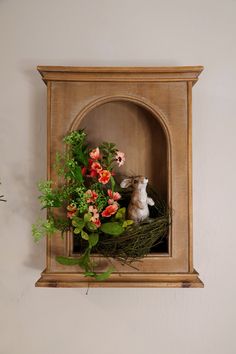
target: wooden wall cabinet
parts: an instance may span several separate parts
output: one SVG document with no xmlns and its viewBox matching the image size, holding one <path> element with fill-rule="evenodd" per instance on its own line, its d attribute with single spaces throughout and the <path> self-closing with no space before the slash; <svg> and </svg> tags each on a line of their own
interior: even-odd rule
<svg viewBox="0 0 236 354">
<path fill-rule="evenodd" d="M 64 266 L 57 263 L 55 257 L 60 255 L 69 256 L 79 256 L 75 252 L 72 235 L 68 234 L 63 240 L 59 234 L 47 239 L 47 265 L 36 285 L 42 287 L 199 287 L 204 287 L 193 267 L 192 220 L 192 173 L 191 169 L 192 147 L 192 87 L 197 81 L 203 67 L 199 66 L 189 67 L 57 67 L 39 66 L 38 70 L 47 86 L 48 98 L 47 138 L 48 150 L 48 178 L 58 182 L 52 168 L 55 160 L 55 153 L 62 150 L 62 139 L 69 131 L 85 127 L 91 143 L 95 145 L 105 140 L 115 142 L 120 149 L 126 153 L 127 159 L 122 173 L 145 174 L 173 210 L 172 224 L 169 231 L 167 250 L 161 253 L 153 253 L 144 258 L 142 262 L 136 262 L 133 269 L 112 260 L 116 270 L 107 281 L 99 282 L 85 278 L 78 266 Z M 107 260 L 97 255 L 93 256 L 99 258 L 101 270 L 107 266 Z"/>
</svg>

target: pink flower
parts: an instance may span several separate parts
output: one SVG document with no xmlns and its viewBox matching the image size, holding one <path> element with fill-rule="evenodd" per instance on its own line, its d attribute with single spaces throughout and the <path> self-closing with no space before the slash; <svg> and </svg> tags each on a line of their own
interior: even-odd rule
<svg viewBox="0 0 236 354">
<path fill-rule="evenodd" d="M 112 192 L 112 190 L 110 189 L 108 189 L 108 195 L 110 198 L 109 200 L 113 202 L 116 201 L 118 201 L 121 197 L 121 195 L 117 192 Z M 109 204 L 111 204 L 110 202 Z"/>
<path fill-rule="evenodd" d="M 99 162 L 93 162 L 91 165 L 91 169 L 96 171 L 97 172 L 101 171 L 102 169 L 102 167 Z"/>
<path fill-rule="evenodd" d="M 99 219 L 99 214 L 97 208 L 93 206 L 89 206 L 89 212 L 93 214 L 90 220 L 93 224 L 95 224 L 97 228 L 101 226 L 101 223 Z"/>
<path fill-rule="evenodd" d="M 103 171 L 99 171 L 99 176 L 98 181 L 103 184 L 107 184 L 109 182 L 111 175 L 111 173 L 107 170 L 101 170 Z"/>
<path fill-rule="evenodd" d="M 102 216 L 105 217 L 109 217 L 117 212 L 118 208 L 118 204 L 116 203 L 111 205 L 110 205 L 106 207 L 104 211 L 102 212 Z"/>
<path fill-rule="evenodd" d="M 97 191 L 91 190 L 87 190 L 85 193 L 88 198 L 87 201 L 87 203 L 94 203 L 96 200 L 98 196 L 99 195 L 95 192 Z"/>
<path fill-rule="evenodd" d="M 92 221 L 92 218 L 96 218 L 94 219 L 99 218 L 99 214 L 97 208 L 94 206 L 90 205 L 89 208 L 89 212 L 93 214 L 93 215 L 91 219 Z"/>
<path fill-rule="evenodd" d="M 101 223 L 100 219 L 96 218 L 98 219 L 95 219 L 95 221 L 92 221 L 96 226 L 98 229 L 101 225 Z"/>
<path fill-rule="evenodd" d="M 116 161 L 119 167 L 123 165 L 125 161 L 125 154 L 123 152 L 119 151 L 117 151 L 116 156 Z"/>
<path fill-rule="evenodd" d="M 95 160 L 99 160 L 101 157 L 99 148 L 98 147 L 94 149 L 89 153 L 91 154 L 89 154 L 92 159 Z"/>
</svg>

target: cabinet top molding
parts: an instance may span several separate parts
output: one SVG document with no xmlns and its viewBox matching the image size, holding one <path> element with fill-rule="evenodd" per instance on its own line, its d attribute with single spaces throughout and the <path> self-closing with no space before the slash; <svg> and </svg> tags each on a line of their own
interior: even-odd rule
<svg viewBox="0 0 236 354">
<path fill-rule="evenodd" d="M 198 79 L 198 77 L 205 67 L 201 66 L 187 66 L 165 67 L 91 67 L 57 66 L 38 66 L 37 69 L 40 73 L 44 82 L 53 81 L 97 81 L 110 82 L 114 81 L 125 82 L 161 82 L 184 81 L 192 81 L 193 85 Z"/>
</svg>

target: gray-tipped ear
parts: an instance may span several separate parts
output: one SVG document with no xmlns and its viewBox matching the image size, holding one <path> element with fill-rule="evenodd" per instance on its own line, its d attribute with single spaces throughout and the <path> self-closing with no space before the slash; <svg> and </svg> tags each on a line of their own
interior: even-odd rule
<svg viewBox="0 0 236 354">
<path fill-rule="evenodd" d="M 129 188 L 127 187 L 131 186 L 132 180 L 131 178 L 127 178 L 123 180 L 120 185 L 122 189 L 123 188 Z"/>
</svg>

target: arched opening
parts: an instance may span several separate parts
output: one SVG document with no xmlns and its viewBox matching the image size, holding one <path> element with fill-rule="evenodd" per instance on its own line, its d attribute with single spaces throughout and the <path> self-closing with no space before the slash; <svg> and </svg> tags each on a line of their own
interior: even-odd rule
<svg viewBox="0 0 236 354">
<path fill-rule="evenodd" d="M 136 175 L 143 175 L 148 177 L 150 186 L 157 192 L 160 198 L 168 204 L 169 194 L 168 186 L 169 186 L 168 178 L 169 150 L 167 134 L 164 129 L 160 121 L 159 117 L 155 116 L 151 111 L 134 102 L 116 99 L 107 102 L 103 102 L 90 109 L 78 119 L 76 119 L 73 125 L 73 129 L 85 129 L 88 135 L 89 144 L 92 146 L 98 146 L 104 141 L 113 142 L 117 145 L 118 149 L 124 152 L 126 156 L 126 163 L 117 172 L 119 176 Z M 168 241 L 166 241 L 153 252 L 168 252 Z M 75 242 L 74 247 L 74 252 L 78 251 Z"/>
</svg>

